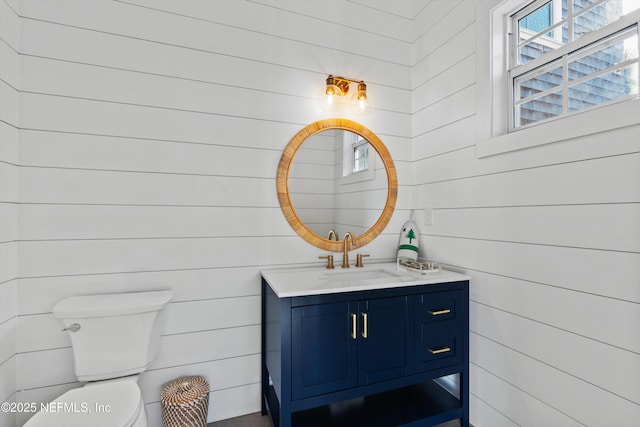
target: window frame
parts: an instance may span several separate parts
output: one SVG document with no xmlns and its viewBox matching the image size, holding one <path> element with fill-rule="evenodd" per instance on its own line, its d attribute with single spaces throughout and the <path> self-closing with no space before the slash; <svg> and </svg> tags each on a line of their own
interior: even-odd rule
<svg viewBox="0 0 640 427">
<path fill-rule="evenodd" d="M 567 92 L 569 87 L 578 84 L 574 81 L 568 81 L 567 66 L 574 59 L 573 54 L 580 52 L 580 57 L 586 51 L 590 51 L 595 46 L 606 46 L 617 40 L 620 34 L 634 29 L 640 44 L 640 10 L 634 11 L 614 22 L 596 30 L 592 31 L 553 50 L 546 52 L 541 56 L 523 64 L 519 63 L 520 48 L 551 31 L 561 30 L 564 22 L 567 21 L 569 34 L 573 34 L 573 22 L 577 15 L 573 14 L 573 0 L 568 0 L 569 11 L 566 17 L 537 33 L 521 42 L 518 31 L 515 27 L 518 21 L 532 12 L 552 1 L 552 8 L 556 9 L 561 2 L 552 0 L 535 0 L 522 9 L 509 16 L 508 44 L 509 54 L 509 63 L 507 71 L 507 90 L 509 102 L 508 108 L 507 131 L 512 132 L 549 121 L 560 119 L 569 115 L 577 114 L 580 112 L 569 112 L 568 107 L 569 102 Z M 549 91 L 553 93 L 559 91 L 563 93 L 562 113 L 558 116 L 549 118 L 533 123 L 525 125 L 517 125 L 517 120 L 519 115 L 516 111 L 517 105 L 526 103 L 527 101 L 516 99 L 516 81 L 520 78 L 538 70 L 542 73 L 557 69 L 563 68 L 563 83 Z M 593 106 L 588 109 L 599 108 L 619 102 L 623 102 L 639 95 L 635 94 L 624 98 Z M 587 12 L 608 1 L 602 0 L 598 3 L 594 3 L 580 12 Z M 637 58 L 627 63 L 640 63 Z M 624 66 L 622 62 L 617 68 Z"/>
<path fill-rule="evenodd" d="M 542 5 L 545 1 L 504 0 L 494 7 L 489 7 L 482 11 L 483 6 L 478 6 L 477 45 L 477 52 L 489 52 L 485 60 L 479 60 L 477 77 L 476 118 L 476 154 L 479 158 L 541 145 L 640 124 L 640 96 L 636 95 L 617 102 L 603 104 L 584 110 L 535 123 L 522 127 L 510 129 L 512 103 L 512 82 L 509 71 L 511 49 L 507 35 L 512 32 L 512 15 L 531 5 Z M 640 10 L 636 10 L 609 25 L 581 36 L 578 40 L 583 47 L 636 24 L 640 26 Z M 555 58 L 559 58 L 576 50 L 576 44 L 569 43 L 553 51 Z M 535 68 L 530 60 L 521 70 L 531 70 Z"/>
<path fill-rule="evenodd" d="M 343 132 L 342 139 L 342 162 L 343 166 L 340 181 L 341 185 L 351 184 L 375 179 L 375 154 L 375 150 L 368 150 L 367 157 L 367 168 L 355 171 L 355 148 L 366 145 L 370 148 L 373 146 L 365 138 L 352 132 Z"/>
<path fill-rule="evenodd" d="M 362 139 L 353 145 L 352 149 L 353 153 L 352 172 L 353 174 L 368 171 L 369 167 L 368 161 L 369 159 L 369 149 L 370 145 L 369 142 L 364 139 Z M 364 159 L 362 168 L 358 167 L 360 159 Z M 361 156 L 358 155 L 361 154 Z"/>
</svg>

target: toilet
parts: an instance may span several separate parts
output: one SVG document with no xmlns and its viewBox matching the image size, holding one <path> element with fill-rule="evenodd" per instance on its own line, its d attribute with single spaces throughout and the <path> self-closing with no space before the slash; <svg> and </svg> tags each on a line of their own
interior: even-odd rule
<svg viewBox="0 0 640 427">
<path fill-rule="evenodd" d="M 78 427 L 82 426 L 103 427 L 147 427 L 147 417 L 138 382 L 138 374 L 145 371 L 158 353 L 161 330 L 161 312 L 174 296 L 171 291 L 143 292 L 69 297 L 59 302 L 53 309 L 54 316 L 62 320 L 65 327 L 63 331 L 70 334 L 74 358 L 75 373 L 79 381 L 87 381 L 83 387 L 70 390 L 51 402 L 43 404 L 42 409 L 24 424 L 29 427 Z"/>
</svg>

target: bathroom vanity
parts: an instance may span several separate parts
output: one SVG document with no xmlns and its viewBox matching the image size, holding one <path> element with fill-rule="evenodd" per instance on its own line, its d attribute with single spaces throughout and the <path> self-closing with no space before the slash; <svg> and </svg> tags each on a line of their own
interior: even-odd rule
<svg viewBox="0 0 640 427">
<path fill-rule="evenodd" d="M 468 312 L 468 276 L 446 271 L 424 276 L 398 271 L 395 264 L 381 264 L 359 268 L 329 270 L 322 268 L 281 269 L 262 271 L 262 413 L 270 415 L 275 427 L 359 427 L 432 426 L 459 417 L 462 426 L 468 426 L 469 399 Z"/>
</svg>

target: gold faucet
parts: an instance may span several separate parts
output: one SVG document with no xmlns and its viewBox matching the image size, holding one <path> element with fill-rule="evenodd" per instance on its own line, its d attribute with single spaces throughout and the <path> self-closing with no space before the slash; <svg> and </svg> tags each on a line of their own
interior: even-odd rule
<svg viewBox="0 0 640 427">
<path fill-rule="evenodd" d="M 331 229 L 328 234 L 328 240 L 333 240 L 338 241 L 339 239 L 337 232 L 333 229 Z"/>
<path fill-rule="evenodd" d="M 344 237 L 343 242 L 343 262 L 341 267 L 344 268 L 350 268 L 348 254 L 350 244 L 353 246 L 353 247 L 357 247 L 356 240 L 354 236 L 351 232 L 347 232 Z"/>
</svg>

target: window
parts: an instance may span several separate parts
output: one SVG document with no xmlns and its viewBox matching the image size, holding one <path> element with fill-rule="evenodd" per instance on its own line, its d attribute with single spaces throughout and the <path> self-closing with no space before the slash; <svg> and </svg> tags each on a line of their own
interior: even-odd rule
<svg viewBox="0 0 640 427">
<path fill-rule="evenodd" d="M 638 22 L 640 18 L 640 0 L 536 0 L 509 16 L 508 95 L 510 102 L 508 117 L 508 131 L 517 129 L 638 96 L 639 58 Z"/>
<path fill-rule="evenodd" d="M 371 150 L 371 144 L 358 134 L 348 131 L 342 131 L 342 171 L 341 184 L 347 184 L 371 180 L 375 178 L 375 169 L 376 161 L 375 150 Z"/>
<path fill-rule="evenodd" d="M 369 148 L 369 143 L 365 140 L 361 140 L 353 145 L 353 167 L 352 172 L 356 173 L 368 170 Z"/>
<path fill-rule="evenodd" d="M 640 125 L 640 96 L 637 92 L 637 55 L 631 45 L 637 37 L 640 14 L 640 0 L 597 1 L 593 0 L 534 1 L 530 0 L 501 0 L 497 2 L 477 2 L 477 14 L 475 40 L 477 70 L 475 131 L 476 141 L 476 157 L 481 158 L 627 127 Z M 598 99 L 600 87 L 610 85 L 613 77 L 620 79 L 622 74 L 627 84 L 613 92 L 618 95 Z M 542 54 L 527 61 L 519 56 L 518 48 L 535 43 Z M 622 47 L 629 50 L 629 57 L 597 62 L 611 52 Z M 606 24 L 614 18 L 603 19 L 601 10 L 613 10 L 622 6 L 622 16 Z M 542 109 L 530 122 L 525 115 Z M 583 23 L 593 21 L 588 31 Z M 573 74 L 581 70 L 583 75 Z M 536 15 L 532 13 L 542 8 Z M 592 99 L 585 98 L 588 93 Z M 572 36 L 569 41 L 570 27 Z"/>
</svg>

